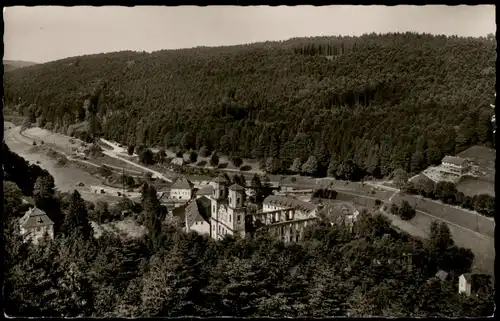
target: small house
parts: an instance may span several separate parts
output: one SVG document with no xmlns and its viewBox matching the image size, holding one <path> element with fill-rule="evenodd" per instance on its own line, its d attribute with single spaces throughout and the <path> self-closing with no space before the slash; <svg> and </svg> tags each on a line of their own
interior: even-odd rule
<svg viewBox="0 0 500 321">
<path fill-rule="evenodd" d="M 179 200 L 188 201 L 192 198 L 192 193 L 194 185 L 189 180 L 184 177 L 179 177 L 173 184 L 171 188 L 170 194 L 170 198 L 175 200 Z"/>
<path fill-rule="evenodd" d="M 53 221 L 49 218 L 45 212 L 35 206 L 26 212 L 24 216 L 19 220 L 20 226 L 20 234 L 24 236 L 26 241 L 30 239 L 33 243 L 37 244 L 40 239 L 47 235 L 50 239 L 54 239 L 54 225 Z"/>
</svg>

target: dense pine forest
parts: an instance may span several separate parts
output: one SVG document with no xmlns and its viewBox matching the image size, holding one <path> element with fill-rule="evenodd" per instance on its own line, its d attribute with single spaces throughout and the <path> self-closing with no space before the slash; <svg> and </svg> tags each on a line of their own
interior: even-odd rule
<svg viewBox="0 0 500 321">
<path fill-rule="evenodd" d="M 340 223 L 334 224 L 323 220 L 308 227 L 303 242 L 285 244 L 264 233 L 243 239 L 228 237 L 219 241 L 192 232 L 187 234 L 173 222 L 164 219 L 154 188 L 145 184 L 142 189 L 142 201 L 134 206 L 137 219 L 141 218 L 148 233 L 139 238 L 122 237 L 106 232 L 96 239 L 90 222 L 109 212 L 121 212 L 123 204 L 111 205 L 85 202 L 78 192 L 62 193 L 55 189 L 53 176 L 35 165 L 31 165 L 4 146 L 3 157 L 6 161 L 4 187 L 3 233 L 4 267 L 3 271 L 5 311 L 8 316 L 41 317 L 74 317 L 79 316 L 114 317 L 197 316 L 319 316 L 399 316 L 425 317 L 490 316 L 494 309 L 493 289 L 486 276 L 481 276 L 484 283 L 478 290 L 478 296 L 458 295 L 457 278 L 461 273 L 469 272 L 474 256 L 470 250 L 457 247 L 454 243 L 447 225 L 434 223 L 428 240 L 420 241 L 393 229 L 389 221 L 382 216 L 362 212 L 352 227 Z M 55 240 L 43 240 L 36 246 L 22 241 L 17 220 L 28 207 L 21 201 L 28 196 L 55 221 Z M 449 271 L 451 276 L 446 281 L 434 277 L 439 268 Z"/>
<path fill-rule="evenodd" d="M 235 157 L 276 160 L 279 171 L 304 162 L 312 157 L 314 173 L 322 175 L 332 172 L 345 179 L 355 178 L 350 173 L 360 173 L 376 177 L 385 176 L 400 168 L 408 172 L 416 172 L 432 164 L 438 163 L 445 154 L 454 154 L 474 144 L 491 144 L 493 137 L 490 119 L 494 112 L 489 105 L 494 100 L 496 47 L 495 38 L 463 38 L 411 33 L 381 35 L 373 34 L 356 37 L 317 37 L 225 47 L 164 50 L 151 53 L 127 51 L 69 58 L 7 72 L 4 79 L 6 104 L 12 111 L 28 117 L 32 123 L 66 133 L 74 131 L 74 125 L 86 124 L 86 136 L 100 135 L 127 145 L 139 146 L 178 147 L 186 151 L 206 149 Z"/>
</svg>

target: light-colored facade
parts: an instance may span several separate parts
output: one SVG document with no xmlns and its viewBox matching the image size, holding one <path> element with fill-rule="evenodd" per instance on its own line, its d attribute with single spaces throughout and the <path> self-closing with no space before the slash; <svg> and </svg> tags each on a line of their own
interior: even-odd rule
<svg viewBox="0 0 500 321">
<path fill-rule="evenodd" d="M 231 185 L 228 189 L 224 178 L 219 176 L 212 183 L 213 193 L 210 197 L 211 203 L 211 236 L 215 239 L 220 239 L 227 235 L 239 235 L 243 238 L 245 235 L 245 218 L 246 212 L 245 203 L 245 188 L 236 184 Z"/>
<path fill-rule="evenodd" d="M 445 156 L 442 161 L 442 163 L 443 171 L 451 174 L 458 175 L 458 176 L 463 175 L 470 170 L 470 165 L 467 159 L 462 158 L 453 156 Z"/>
<path fill-rule="evenodd" d="M 50 239 L 54 239 L 54 223 L 50 219 L 45 212 L 41 210 L 36 207 L 34 207 L 25 213 L 25 215 L 19 220 L 20 226 L 20 234 L 24 236 L 25 241 L 31 241 L 35 244 L 38 244 L 39 240 L 47 234 Z"/>
<path fill-rule="evenodd" d="M 472 286 L 472 279 L 471 275 L 467 273 L 468 274 L 464 274 L 460 275 L 459 280 L 459 287 L 458 291 L 459 293 L 463 293 L 468 296 L 472 295 L 471 294 Z"/>
<path fill-rule="evenodd" d="M 188 201 L 192 198 L 193 194 L 192 195 L 193 189 L 193 184 L 187 179 L 183 177 L 179 177 L 173 184 L 170 191 L 170 199 L 177 200 Z"/>
</svg>

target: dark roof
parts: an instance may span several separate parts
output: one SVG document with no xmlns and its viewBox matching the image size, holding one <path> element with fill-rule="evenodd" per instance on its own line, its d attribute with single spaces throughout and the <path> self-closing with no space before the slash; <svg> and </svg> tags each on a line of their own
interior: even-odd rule
<svg viewBox="0 0 500 321">
<path fill-rule="evenodd" d="M 27 211 L 26 214 L 21 218 L 20 219 L 20 225 L 25 228 L 29 228 L 46 226 L 54 224 L 44 211 L 41 210 L 36 207 L 34 207 Z"/>
<path fill-rule="evenodd" d="M 314 210 L 316 207 L 314 204 L 302 201 L 288 196 L 270 195 L 263 201 L 263 204 L 270 205 L 276 205 L 278 206 L 292 208 L 301 210 L 310 211 Z"/>
<path fill-rule="evenodd" d="M 173 184 L 171 188 L 172 189 L 192 189 L 194 185 L 192 185 L 194 184 L 184 177 L 179 177 Z"/>
<path fill-rule="evenodd" d="M 240 185 L 235 183 L 236 184 L 232 184 L 229 188 L 231 190 L 235 191 L 239 191 L 244 192 L 245 190 L 245 188 Z"/>
<path fill-rule="evenodd" d="M 172 214 L 174 217 L 178 217 L 183 223 L 185 221 L 186 205 L 181 205 L 183 206 L 176 207 L 172 210 Z"/>
<path fill-rule="evenodd" d="M 435 274 L 437 275 L 434 275 L 443 281 L 448 277 L 448 273 L 446 271 L 440 270 Z"/>
<path fill-rule="evenodd" d="M 463 164 L 466 162 L 468 161 L 466 159 L 454 156 L 445 156 L 442 161 L 442 163 L 449 163 L 459 166 L 465 165 Z"/>
<path fill-rule="evenodd" d="M 196 192 L 196 195 L 212 195 L 214 191 L 214 189 L 210 184 L 204 186 Z"/>
<path fill-rule="evenodd" d="M 202 197 L 196 200 L 192 200 L 187 206 L 185 210 L 187 221 L 188 226 L 190 226 L 195 222 L 204 221 L 209 222 L 210 218 L 210 206 L 211 208 L 210 201 L 206 197 Z M 206 209 L 208 203 L 208 211 Z"/>
</svg>

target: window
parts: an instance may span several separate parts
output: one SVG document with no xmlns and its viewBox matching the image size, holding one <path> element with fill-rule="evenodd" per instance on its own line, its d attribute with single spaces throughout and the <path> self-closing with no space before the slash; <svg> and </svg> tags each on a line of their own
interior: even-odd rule
<svg viewBox="0 0 500 321">
<path fill-rule="evenodd" d="M 212 225 L 212 230 L 215 231 L 215 225 Z"/>
<path fill-rule="evenodd" d="M 231 197 L 229 197 L 229 203 L 231 203 Z"/>
<path fill-rule="evenodd" d="M 219 224 L 218 229 L 219 234 L 221 231 L 221 226 Z"/>
<path fill-rule="evenodd" d="M 293 242 L 293 237 L 291 234 L 289 237 L 289 241 L 292 242 Z"/>
<path fill-rule="evenodd" d="M 213 209 L 214 214 L 216 212 L 216 208 L 214 204 Z"/>
<path fill-rule="evenodd" d="M 237 198 L 237 205 L 241 205 L 240 198 Z"/>
<path fill-rule="evenodd" d="M 231 222 L 231 216 L 233 215 L 229 215 L 229 222 Z"/>
<path fill-rule="evenodd" d="M 240 223 L 241 219 L 241 215 L 237 215 L 237 222 Z"/>
</svg>

